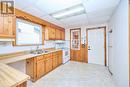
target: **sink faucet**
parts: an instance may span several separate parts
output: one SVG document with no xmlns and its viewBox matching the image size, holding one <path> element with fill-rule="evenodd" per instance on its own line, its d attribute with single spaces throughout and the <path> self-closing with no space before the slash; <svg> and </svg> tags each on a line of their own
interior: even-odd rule
<svg viewBox="0 0 130 87">
<path fill-rule="evenodd" d="M 39 45 L 37 45 L 36 50 L 37 52 L 39 49 Z"/>
</svg>

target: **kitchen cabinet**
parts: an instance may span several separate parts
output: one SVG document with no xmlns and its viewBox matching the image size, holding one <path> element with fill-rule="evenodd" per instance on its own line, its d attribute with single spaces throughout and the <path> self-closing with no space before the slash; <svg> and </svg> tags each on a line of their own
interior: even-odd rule
<svg viewBox="0 0 130 87">
<path fill-rule="evenodd" d="M 61 40 L 65 40 L 65 31 L 63 29 L 61 32 Z"/>
<path fill-rule="evenodd" d="M 56 40 L 65 40 L 65 31 L 64 30 L 56 29 Z"/>
<path fill-rule="evenodd" d="M 45 30 L 45 40 L 55 40 L 55 29 L 50 27 L 46 27 Z"/>
<path fill-rule="evenodd" d="M 36 57 L 28 59 L 27 59 L 26 63 L 27 61 L 26 65 L 26 69 L 28 70 L 26 70 L 28 75 L 30 76 L 32 81 L 35 81 L 41 77 L 45 74 L 45 60 L 43 56 L 40 56 Z"/>
<path fill-rule="evenodd" d="M 27 87 L 27 82 L 25 82 L 21 84 L 15 87 Z"/>
<path fill-rule="evenodd" d="M 62 51 L 58 51 L 57 54 L 58 52 L 58 65 L 61 65 L 62 63 Z"/>
<path fill-rule="evenodd" d="M 14 38 L 15 36 L 15 31 L 16 21 L 15 23 L 16 17 L 13 15 L 5 15 L 1 14 L 0 17 L 0 38 Z"/>
<path fill-rule="evenodd" d="M 51 66 L 53 66 L 52 63 L 52 54 L 45 54 L 44 57 L 46 58 L 45 65 L 46 73 L 50 72 L 51 71 L 53 67 Z"/>
<path fill-rule="evenodd" d="M 26 62 L 26 71 L 27 75 L 29 75 L 32 81 L 35 81 L 36 79 L 36 61 L 35 57 L 33 58 L 27 59 Z"/>
<path fill-rule="evenodd" d="M 36 67 L 37 67 L 36 71 L 37 75 L 37 79 L 38 78 L 42 77 L 45 73 L 45 60 L 43 59 L 44 60 L 37 61 Z"/>
<path fill-rule="evenodd" d="M 45 40 L 65 40 L 65 31 L 62 29 L 51 27 L 47 27 L 46 25 L 45 30 Z"/>
<path fill-rule="evenodd" d="M 57 52 L 54 52 L 53 55 L 53 68 L 56 68 L 58 65 L 58 57 Z"/>
<path fill-rule="evenodd" d="M 61 31 L 58 29 L 56 29 L 56 38 L 55 39 L 57 40 L 61 40 Z"/>
<path fill-rule="evenodd" d="M 57 51 L 50 53 L 41 55 L 41 56 L 34 57 L 26 60 L 26 73 L 30 76 L 32 81 L 34 82 L 40 78 L 44 75 L 48 73 L 57 67 L 62 64 L 62 51 L 60 50 L 61 51 Z"/>
</svg>

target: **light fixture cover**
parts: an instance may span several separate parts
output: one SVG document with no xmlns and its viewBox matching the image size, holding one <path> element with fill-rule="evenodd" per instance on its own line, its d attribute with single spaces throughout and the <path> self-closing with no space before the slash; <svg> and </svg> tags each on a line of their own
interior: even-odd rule
<svg viewBox="0 0 130 87">
<path fill-rule="evenodd" d="M 66 9 L 65 9 L 52 14 L 50 14 L 51 16 L 57 19 L 61 19 L 73 16 L 79 15 L 85 13 L 85 9 L 82 4 L 77 5 Z"/>
</svg>

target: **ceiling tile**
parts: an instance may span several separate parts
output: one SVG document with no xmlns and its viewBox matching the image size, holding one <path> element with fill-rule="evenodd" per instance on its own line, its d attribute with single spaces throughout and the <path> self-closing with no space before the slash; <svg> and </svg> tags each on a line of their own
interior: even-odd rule
<svg viewBox="0 0 130 87">
<path fill-rule="evenodd" d="M 56 12 L 60 10 L 65 9 L 72 6 L 82 3 L 81 0 L 38 0 L 36 3 L 36 5 L 39 9 L 48 13 L 48 14 Z"/>
<path fill-rule="evenodd" d="M 24 11 L 33 15 L 37 17 L 40 17 L 44 15 L 47 15 L 45 12 L 41 11 L 35 7 L 33 6 L 28 7 L 30 8 L 21 9 Z"/>
<path fill-rule="evenodd" d="M 88 16 L 88 24 L 93 25 L 91 24 L 96 24 L 107 23 L 109 21 L 110 17 L 111 16 L 100 16 L 102 17 L 97 17 L 89 18 Z"/>
<path fill-rule="evenodd" d="M 15 7 L 22 10 L 22 9 L 32 7 L 34 6 L 34 3 L 36 3 L 36 0 L 14 0 L 15 2 Z"/>
<path fill-rule="evenodd" d="M 88 23 L 88 20 L 86 14 L 81 14 L 83 15 L 80 15 L 72 17 L 65 19 L 59 20 L 67 26 L 72 26 L 77 25 L 75 26 L 83 25 Z"/>
<path fill-rule="evenodd" d="M 117 6 L 120 1 L 121 0 L 82 0 L 83 2 L 84 7 L 85 6 L 87 14 L 89 12 L 91 12 L 96 11 L 109 8 Z"/>
<path fill-rule="evenodd" d="M 50 16 L 51 15 L 45 15 L 40 17 L 42 18 L 42 19 L 50 22 L 54 24 L 58 25 L 62 27 L 64 27 L 64 24 Z"/>
</svg>

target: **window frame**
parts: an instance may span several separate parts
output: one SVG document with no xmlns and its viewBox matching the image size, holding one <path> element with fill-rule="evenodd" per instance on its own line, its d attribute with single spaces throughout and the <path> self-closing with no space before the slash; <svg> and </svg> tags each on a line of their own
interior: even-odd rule
<svg viewBox="0 0 130 87">
<path fill-rule="evenodd" d="M 32 22 L 30 22 L 30 21 L 17 18 L 16 19 L 16 28 L 15 35 L 16 33 L 15 38 L 15 42 L 12 44 L 15 46 L 32 46 L 43 45 L 44 44 L 43 39 L 43 34 L 44 36 L 43 31 L 44 33 L 43 26 L 42 25 Z M 20 21 L 21 21 L 28 24 L 39 26 L 41 27 L 41 37 L 40 35 L 41 40 L 40 38 L 41 43 L 37 44 L 18 44 L 17 41 L 17 33 L 18 35 L 17 30 L 18 26 L 17 22 Z"/>
</svg>

